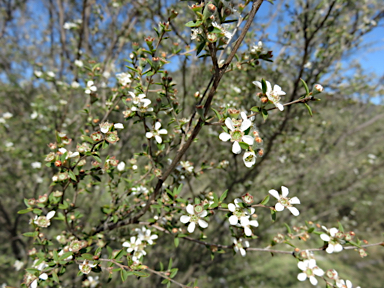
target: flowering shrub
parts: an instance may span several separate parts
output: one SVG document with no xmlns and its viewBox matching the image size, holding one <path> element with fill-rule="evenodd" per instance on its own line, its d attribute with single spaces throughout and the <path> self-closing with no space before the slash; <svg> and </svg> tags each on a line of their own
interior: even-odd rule
<svg viewBox="0 0 384 288">
<path fill-rule="evenodd" d="M 155 12 L 152 1 L 113 1 L 92 7 L 92 16 L 84 3 L 83 19 L 66 22 L 60 12 L 60 29 L 62 71 L 51 71 L 42 64 L 36 65 L 33 75 L 46 90 L 27 118 L 44 124 L 47 115 L 56 120 L 35 133 L 47 133 L 50 140 L 39 139 L 41 147 L 47 147 L 43 156 L 28 163 L 29 168 L 38 173 L 36 193 L 25 196 L 23 208 L 17 213 L 30 216 L 29 229 L 23 235 L 29 239 L 30 247 L 22 287 L 81 285 L 85 287 L 102 287 L 111 283 L 140 280 L 137 285 L 158 285 L 157 280 L 143 280 L 151 274 L 159 276 L 163 284 L 184 287 L 210 287 L 208 273 L 198 283 L 194 276 L 180 276 L 179 269 L 192 257 L 230 258 L 241 263 L 255 253 L 290 254 L 295 262 L 292 266 L 297 283 L 306 281 L 315 286 L 321 281 L 328 287 L 352 287 L 352 282 L 339 277 L 332 263 L 322 262 L 328 253 L 356 250 L 361 257 L 367 256 L 365 248 L 383 243 L 368 244 L 352 231 L 347 232 L 340 221 L 337 228 L 327 229 L 306 214 L 316 205 L 308 202 L 307 193 L 318 193 L 312 186 L 304 188 L 284 177 L 280 168 L 270 169 L 265 177 L 276 181 L 272 186 L 261 180 L 249 183 L 250 179 L 258 177 L 259 169 L 268 162 L 284 164 L 293 147 L 299 151 L 295 157 L 305 159 L 311 152 L 327 153 L 317 146 L 304 145 L 307 138 L 316 142 L 310 132 L 302 138 L 294 134 L 301 129 L 299 122 L 292 126 L 286 124 L 300 116 L 302 123 L 321 116 L 316 112 L 318 101 L 329 102 L 325 92 L 336 89 L 332 86 L 318 84 L 331 64 L 327 62 L 340 56 L 341 47 L 323 49 L 318 34 L 350 7 L 342 1 L 319 5 L 325 12 L 316 12 L 310 27 L 303 29 L 305 55 L 299 66 L 283 51 L 281 56 L 292 62 L 287 74 L 297 69 L 294 80 L 278 76 L 272 49 L 258 38 L 250 39 L 250 34 L 263 1 L 213 0 L 193 4 L 182 1 Z M 85 38 L 97 37 L 97 42 L 104 43 L 96 34 L 105 25 L 102 7 L 111 18 L 111 34 L 116 35 L 103 57 L 97 57 L 91 51 L 101 49 L 83 42 Z M 1 113 L 0 124 L 7 132 L 15 115 L 10 112 Z M 125 5 L 133 11 L 122 28 L 117 25 Z M 155 14 L 156 27 L 149 32 L 145 17 Z M 276 158 L 271 151 L 277 138 L 285 134 L 294 136 L 279 141 Z M 48 106 L 46 101 L 52 88 L 55 105 Z M 14 142 L 6 142 L 4 146 L 9 153 L 14 149 Z M 363 165 L 376 165 L 375 158 L 370 157 Z M 19 271 L 25 262 L 16 261 L 13 267 Z M 191 61 L 205 64 L 207 68 L 195 68 Z M 296 36 L 287 31 L 286 38 L 294 42 Z M 317 41 L 316 53 L 312 50 L 311 41 Z M 306 11 L 301 11 L 304 21 L 308 21 Z M 184 63 L 180 70 L 175 68 L 177 62 Z M 187 264 L 193 274 L 195 264 Z M 56 7 L 64 14 L 64 7 Z M 325 30 L 324 34 L 337 32 Z"/>
</svg>

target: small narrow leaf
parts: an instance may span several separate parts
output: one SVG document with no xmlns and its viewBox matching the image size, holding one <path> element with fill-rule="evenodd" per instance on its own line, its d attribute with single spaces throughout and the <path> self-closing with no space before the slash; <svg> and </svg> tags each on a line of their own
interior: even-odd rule
<svg viewBox="0 0 384 288">
<path fill-rule="evenodd" d="M 306 91 L 306 93 L 308 96 L 310 92 L 308 87 L 305 81 L 304 80 L 300 78 L 300 80 L 301 80 Z"/>
</svg>

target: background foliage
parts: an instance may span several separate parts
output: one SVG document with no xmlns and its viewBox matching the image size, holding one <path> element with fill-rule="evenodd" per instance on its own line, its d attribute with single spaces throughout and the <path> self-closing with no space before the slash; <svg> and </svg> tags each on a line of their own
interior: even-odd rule
<svg viewBox="0 0 384 288">
<path fill-rule="evenodd" d="M 383 182 L 383 112 L 382 102 L 383 88 L 378 77 L 364 71 L 358 59 L 364 37 L 382 24 L 384 9 L 382 1 L 278 1 L 258 15 L 240 50 L 241 58 L 260 40 L 274 53 L 273 63 L 262 62 L 255 66 L 244 66 L 224 75 L 212 106 L 218 110 L 227 106 L 249 110 L 259 102 L 253 81 L 263 78 L 280 85 L 287 94 L 283 101 L 289 102 L 304 94 L 300 77 L 310 84 L 321 83 L 326 89 L 319 102 L 311 103 L 313 118 L 302 104 L 290 106 L 282 113 L 274 110 L 266 121 L 258 117 L 256 122 L 263 141 L 264 154 L 252 169 L 245 168 L 240 157 L 229 152 L 229 144 L 219 141 L 220 126 L 206 125 L 181 160 L 193 162 L 195 172 L 187 173 L 180 168 L 167 183 L 171 189 L 183 184 L 180 197 L 187 199 L 214 192 L 220 194 L 228 188 L 228 199 L 232 200 L 248 192 L 254 196 L 256 202 L 262 200 L 270 189 L 278 189 L 282 185 L 289 187 L 292 194 L 301 197 L 300 218 L 281 213 L 272 225 L 268 211 L 257 212 L 260 225 L 254 232 L 259 238 L 251 241 L 251 247 L 266 247 L 278 232 L 286 233 L 283 223 L 299 226 L 306 220 L 333 228 L 340 220 L 346 230 L 350 230 L 373 243 L 381 240 L 384 224 L 381 204 L 384 200 L 381 187 Z M 70 200 L 77 196 L 77 225 L 86 232 L 105 221 L 107 212 L 132 187 L 132 180 L 153 189 L 156 182 L 150 178 L 140 181 L 140 173 L 144 174 L 149 164 L 146 158 L 136 153 L 146 151 L 148 143 L 141 128 L 131 119 L 125 122 L 122 103 L 115 107 L 109 103 L 119 91 L 116 84 L 115 73 L 128 72 L 126 59 L 139 47 L 146 47 L 144 37 L 157 37 L 152 27 L 167 21 L 172 8 L 180 14 L 172 22 L 168 36 L 159 47 L 159 54 L 170 55 L 180 48 L 182 53 L 196 47 L 185 24 L 195 18 L 186 1 L 93 1 L 87 0 L 29 1 L 1 0 L 0 46 L 0 115 L 9 112 L 14 116 L 0 124 L 0 176 L 0 240 L 0 281 L 17 288 L 24 274 L 12 267 L 17 258 L 31 266 L 29 254 L 33 240 L 21 235 L 30 229 L 30 214 L 16 214 L 25 207 L 23 199 L 35 198 L 52 191 L 51 178 L 56 171 L 54 167 L 35 169 L 30 164 L 43 160 L 50 150 L 47 144 L 55 142 L 55 131 L 65 132 L 73 140 L 73 148 L 87 130 L 92 133 L 107 112 L 110 123 L 123 122 L 126 128 L 119 132 L 120 141 L 102 153 L 102 159 L 109 155 L 127 163 L 129 182 L 117 175 L 113 180 L 108 174 L 100 175 L 101 182 L 91 178 L 83 182 L 76 192 L 72 187 L 66 195 Z M 292 256 L 250 252 L 243 258 L 228 251 L 211 259 L 211 252 L 203 246 L 181 239 L 176 249 L 173 236 L 160 232 L 156 245 L 149 249 L 145 264 L 158 270 L 160 261 L 166 265 L 171 257 L 179 272 L 175 280 L 184 283 L 199 279 L 199 287 L 308 287 L 310 283 L 297 281 L 296 261 Z M 180 109 L 179 120 L 190 116 L 198 99 L 194 95 L 196 91 L 203 92 L 211 77 L 211 63 L 209 58 L 198 58 L 191 54 L 170 56 L 166 68 L 177 90 L 172 104 Z M 367 287 L 382 287 L 383 253 L 381 247 L 373 247 L 367 251 L 370 257 L 361 259 L 357 252 L 349 250 L 335 255 L 320 253 L 318 260 L 322 267 L 334 268 L 354 283 Z M 227 220 L 214 214 L 206 232 L 208 242 L 231 245 Z M 121 249 L 121 241 L 129 239 L 135 224 L 104 233 L 104 239 L 112 249 Z M 83 88 L 91 76 L 98 86 L 97 103 L 81 88 L 71 89 L 71 81 L 78 81 Z M 61 287 L 80 287 L 84 276 L 75 277 L 79 268 L 75 264 L 61 283 Z M 147 278 L 130 278 L 135 287 L 157 287 L 163 279 L 153 275 Z M 168 142 L 169 150 L 159 155 L 158 159 L 165 167 L 175 154 L 177 147 Z M 66 228 L 54 220 L 45 236 L 53 238 Z M 324 244 L 317 235 L 311 235 L 308 245 L 300 243 L 301 247 L 320 247 Z M 127 287 L 116 273 L 110 287 Z M 154 86 L 149 89 L 148 97 L 156 104 L 158 92 Z M 174 116 L 165 110 L 161 115 L 163 123 L 169 123 Z M 63 29 L 65 22 L 77 23 L 74 29 Z M 130 159 L 136 159 L 138 170 L 132 170 Z M 80 58 L 85 66 L 81 69 L 73 63 Z M 222 160 L 229 160 L 229 167 L 219 168 Z M 172 225 L 183 227 L 176 216 Z M 33 71 L 42 71 L 43 77 L 36 78 Z M 101 281 L 106 281 L 108 274 L 100 274 Z M 169 134 L 177 134 L 169 124 Z M 56 76 L 50 77 L 48 71 L 53 71 Z"/>
</svg>

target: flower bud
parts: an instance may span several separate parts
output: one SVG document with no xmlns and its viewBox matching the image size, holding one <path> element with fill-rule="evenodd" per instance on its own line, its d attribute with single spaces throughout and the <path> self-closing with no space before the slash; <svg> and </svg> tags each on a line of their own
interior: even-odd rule
<svg viewBox="0 0 384 288">
<path fill-rule="evenodd" d="M 323 92 L 324 89 L 322 85 L 318 84 L 315 84 L 313 87 L 312 91 L 312 95 L 315 95 Z"/>
<path fill-rule="evenodd" d="M 243 199 L 244 203 L 249 204 L 249 205 L 253 203 L 253 196 L 248 193 L 246 193 L 246 194 L 242 196 L 242 201 Z"/>
<path fill-rule="evenodd" d="M 266 103 L 268 102 L 268 98 L 264 96 L 262 96 L 260 100 L 261 100 L 261 102 L 265 104 Z"/>
</svg>

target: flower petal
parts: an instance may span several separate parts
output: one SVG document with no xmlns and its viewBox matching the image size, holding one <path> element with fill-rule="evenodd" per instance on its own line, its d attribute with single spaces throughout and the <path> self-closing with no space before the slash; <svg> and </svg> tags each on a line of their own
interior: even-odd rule
<svg viewBox="0 0 384 288">
<path fill-rule="evenodd" d="M 233 120 L 232 122 L 231 118 L 227 117 L 229 118 L 226 118 L 225 123 L 228 128 L 232 131 L 234 130 Z"/>
<path fill-rule="evenodd" d="M 161 144 L 162 143 L 162 139 L 161 136 L 157 135 L 155 135 L 155 140 L 156 138 L 157 143 Z"/>
<path fill-rule="evenodd" d="M 287 207 L 287 208 L 294 216 L 298 216 L 300 213 L 298 209 L 294 207 Z"/>
<path fill-rule="evenodd" d="M 313 268 L 313 273 L 317 276 L 322 277 L 324 275 L 324 271 L 323 270 L 319 268 L 315 268 L 314 270 Z"/>
<path fill-rule="evenodd" d="M 343 250 L 343 246 L 340 244 L 338 243 L 334 245 L 334 252 L 341 252 Z"/>
<path fill-rule="evenodd" d="M 168 133 L 166 129 L 161 129 L 157 132 L 160 134 L 167 134 Z"/>
<path fill-rule="evenodd" d="M 203 228 L 207 228 L 208 227 L 208 223 L 205 221 L 201 219 L 199 219 L 198 222 L 199 226 Z"/>
<path fill-rule="evenodd" d="M 273 196 L 274 197 L 279 200 L 280 199 L 280 195 L 279 194 L 276 190 L 272 189 L 273 190 L 269 190 L 269 194 Z"/>
<path fill-rule="evenodd" d="M 316 286 L 318 282 L 318 281 L 314 276 L 310 276 L 309 279 L 312 285 Z"/>
<path fill-rule="evenodd" d="M 219 139 L 225 142 L 231 139 L 231 138 L 230 134 L 229 134 L 225 132 L 224 132 L 219 135 Z"/>
<path fill-rule="evenodd" d="M 329 245 L 326 250 L 326 252 L 330 254 L 334 252 L 334 246 L 330 244 Z"/>
<path fill-rule="evenodd" d="M 254 141 L 254 138 L 253 137 L 249 135 L 246 135 L 242 137 L 243 142 L 244 142 L 249 145 L 253 145 Z"/>
<path fill-rule="evenodd" d="M 329 235 L 325 234 L 321 234 L 320 237 L 323 241 L 328 242 L 330 241 L 330 239 Z"/>
<path fill-rule="evenodd" d="M 43 273 L 38 277 L 43 280 L 47 280 L 48 279 L 48 275 L 45 273 Z"/>
<path fill-rule="evenodd" d="M 234 212 L 236 210 L 236 206 L 232 203 L 229 203 L 228 205 L 228 209 L 232 212 Z"/>
<path fill-rule="evenodd" d="M 283 186 L 281 186 L 282 194 L 283 197 L 287 197 L 287 196 L 289 193 L 289 189 L 287 187 Z"/>
<path fill-rule="evenodd" d="M 252 234 L 252 230 L 248 227 L 244 227 L 244 232 L 246 236 L 251 236 Z"/>
<path fill-rule="evenodd" d="M 232 148 L 232 152 L 235 154 L 240 154 L 241 152 L 241 147 L 237 141 L 236 141 L 234 142 L 233 143 Z"/>
<path fill-rule="evenodd" d="M 155 125 L 155 130 L 159 130 L 161 126 L 161 123 L 160 122 L 156 122 Z"/>
<path fill-rule="evenodd" d="M 297 262 L 299 263 L 297 264 L 299 269 L 303 271 L 305 271 L 307 268 L 307 266 L 306 262 L 303 261 L 299 261 L 301 262 Z"/>
<path fill-rule="evenodd" d="M 188 204 L 186 208 L 186 210 L 188 213 L 193 215 L 194 213 L 195 215 L 194 210 L 194 206 L 192 204 Z"/>
<path fill-rule="evenodd" d="M 253 81 L 252 83 L 258 87 L 260 89 L 262 89 L 262 86 L 261 82 L 257 81 Z"/>
<path fill-rule="evenodd" d="M 234 215 L 233 215 L 228 218 L 228 219 L 231 225 L 236 225 L 238 222 L 238 218 Z"/>
<path fill-rule="evenodd" d="M 280 203 L 276 203 L 275 207 L 276 211 L 283 211 L 284 210 L 284 206 Z"/>
<path fill-rule="evenodd" d="M 151 132 L 147 132 L 146 134 L 146 138 L 150 139 L 151 138 L 153 137 L 153 133 Z"/>
<path fill-rule="evenodd" d="M 199 217 L 202 218 L 207 216 L 208 212 L 205 210 L 203 210 L 200 214 L 199 212 Z"/>
<path fill-rule="evenodd" d="M 338 231 L 338 229 L 336 228 L 333 228 L 329 229 L 329 233 L 333 238 L 335 236 Z"/>
<path fill-rule="evenodd" d="M 252 124 L 252 122 L 250 120 L 246 119 L 245 121 L 244 119 L 240 127 L 240 130 L 243 131 L 247 130 Z"/>
<path fill-rule="evenodd" d="M 195 229 L 196 223 L 192 222 L 189 224 L 187 229 L 189 233 L 193 233 Z"/>
<path fill-rule="evenodd" d="M 191 217 L 189 216 L 183 215 L 180 217 L 180 221 L 185 224 L 189 222 Z M 124 242 L 125 243 L 124 241 L 123 245 L 124 247 Z M 127 246 L 126 246 L 125 247 L 129 247 Z"/>
<path fill-rule="evenodd" d="M 289 202 L 291 204 L 300 204 L 300 199 L 299 201 L 298 197 L 294 197 L 290 199 Z"/>
<path fill-rule="evenodd" d="M 265 81 L 267 86 L 267 93 L 270 93 L 272 90 L 271 83 L 269 81 Z"/>
<path fill-rule="evenodd" d="M 246 256 L 246 253 L 245 249 L 241 248 L 239 249 L 240 251 L 240 253 L 243 257 Z"/>
<path fill-rule="evenodd" d="M 49 214 L 46 215 L 46 217 L 48 220 L 54 217 L 54 216 L 56 212 L 55 211 L 51 211 L 47 213 Z"/>
<path fill-rule="evenodd" d="M 284 107 L 281 103 L 277 102 L 276 104 L 275 102 L 275 106 L 281 111 L 284 111 Z"/>
<path fill-rule="evenodd" d="M 305 281 L 307 277 L 308 276 L 304 273 L 299 273 L 297 277 L 298 280 L 301 281 Z"/>
</svg>

